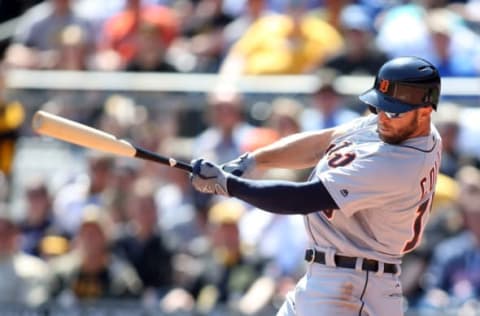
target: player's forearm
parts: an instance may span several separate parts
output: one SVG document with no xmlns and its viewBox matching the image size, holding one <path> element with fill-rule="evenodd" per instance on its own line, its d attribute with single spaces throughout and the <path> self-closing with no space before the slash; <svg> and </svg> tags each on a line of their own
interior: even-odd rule
<svg viewBox="0 0 480 316">
<path fill-rule="evenodd" d="M 286 137 L 268 146 L 259 149 L 251 153 L 255 160 L 255 164 L 257 168 L 279 168 L 300 169 L 309 168 L 315 166 L 322 157 L 327 147 L 330 143 L 335 131 L 334 129 L 326 129 L 321 131 L 300 133 Z"/>
<path fill-rule="evenodd" d="M 245 179 L 233 176 L 229 176 L 227 185 L 230 196 L 238 198 L 262 210 L 278 214 L 306 214 L 323 210 L 338 209 L 337 205 L 321 181 L 317 179 L 311 182 L 303 182 L 299 183 L 286 181 L 270 180 L 253 180 Z"/>
</svg>

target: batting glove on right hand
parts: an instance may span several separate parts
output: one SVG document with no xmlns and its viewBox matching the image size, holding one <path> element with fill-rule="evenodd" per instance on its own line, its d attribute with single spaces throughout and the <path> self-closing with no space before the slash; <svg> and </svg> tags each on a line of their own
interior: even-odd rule
<svg viewBox="0 0 480 316">
<path fill-rule="evenodd" d="M 252 171 L 255 167 L 255 160 L 253 156 L 249 153 L 247 152 L 242 155 L 234 160 L 233 160 L 222 165 L 222 170 L 225 170 L 224 171 L 240 177 L 245 174 L 245 175 Z"/>
<path fill-rule="evenodd" d="M 204 193 L 224 195 L 225 196 L 229 196 L 227 186 L 227 182 L 228 174 L 223 171 L 220 167 L 210 162 L 206 161 L 202 159 L 192 160 L 192 165 L 191 182 L 195 189 L 199 191 Z"/>
</svg>

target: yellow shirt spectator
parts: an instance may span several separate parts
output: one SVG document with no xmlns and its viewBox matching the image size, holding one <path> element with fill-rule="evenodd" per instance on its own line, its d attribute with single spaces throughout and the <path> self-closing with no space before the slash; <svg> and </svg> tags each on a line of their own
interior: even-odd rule
<svg viewBox="0 0 480 316">
<path fill-rule="evenodd" d="M 18 132 L 24 120 L 25 113 L 22 105 L 18 102 L 4 103 L 0 99 L 0 171 L 8 175 L 10 174 L 14 155 L 16 141 L 18 137 Z"/>
<path fill-rule="evenodd" d="M 301 17 L 297 23 L 292 16 L 275 14 L 263 17 L 253 24 L 232 48 L 226 63 L 235 59 L 237 72 L 250 75 L 271 74 L 300 74 L 313 70 L 317 65 L 321 65 L 325 58 L 339 51 L 343 44 L 342 38 L 335 28 L 323 20 L 315 16 L 306 14 Z"/>
</svg>

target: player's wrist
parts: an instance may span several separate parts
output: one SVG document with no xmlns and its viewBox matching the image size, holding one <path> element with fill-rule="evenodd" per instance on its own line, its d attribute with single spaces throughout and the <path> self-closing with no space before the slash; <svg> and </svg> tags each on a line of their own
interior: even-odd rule
<svg viewBox="0 0 480 316">
<path fill-rule="evenodd" d="M 218 179 L 218 183 L 220 187 L 220 190 L 217 189 L 216 192 L 217 190 L 216 194 L 218 194 L 226 196 L 231 196 L 228 186 L 229 180 L 232 178 L 234 178 L 234 176 L 226 172 L 225 172 L 220 168 L 218 169 L 220 173 Z"/>
<path fill-rule="evenodd" d="M 240 177 L 250 173 L 255 169 L 256 165 L 256 161 L 254 157 L 250 152 L 246 152 L 234 160 L 226 163 L 222 166 L 222 170 L 230 174 Z"/>
<path fill-rule="evenodd" d="M 250 152 L 246 152 L 241 156 L 240 157 L 245 168 L 244 174 L 247 174 L 251 172 L 255 169 L 257 163 L 256 162 L 255 156 L 251 153 Z"/>
</svg>

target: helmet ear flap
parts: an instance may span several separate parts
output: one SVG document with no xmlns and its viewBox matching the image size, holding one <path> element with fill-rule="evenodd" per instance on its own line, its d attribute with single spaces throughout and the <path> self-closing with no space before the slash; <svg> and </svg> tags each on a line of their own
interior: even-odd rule
<svg viewBox="0 0 480 316">
<path fill-rule="evenodd" d="M 439 100 L 440 94 L 440 88 L 438 87 L 433 89 L 431 97 L 431 101 L 433 105 L 434 111 L 435 109 L 436 111 Z"/>
<path fill-rule="evenodd" d="M 433 90 L 432 88 L 429 88 L 426 93 L 423 99 L 424 104 L 425 103 L 427 103 L 431 102 Z"/>
<path fill-rule="evenodd" d="M 433 109 L 436 110 L 436 108 L 438 103 L 439 95 L 439 89 L 435 87 L 430 87 L 432 88 L 429 88 L 426 95 L 425 94 L 425 98 L 424 102 L 426 103 L 430 103 Z"/>
</svg>

